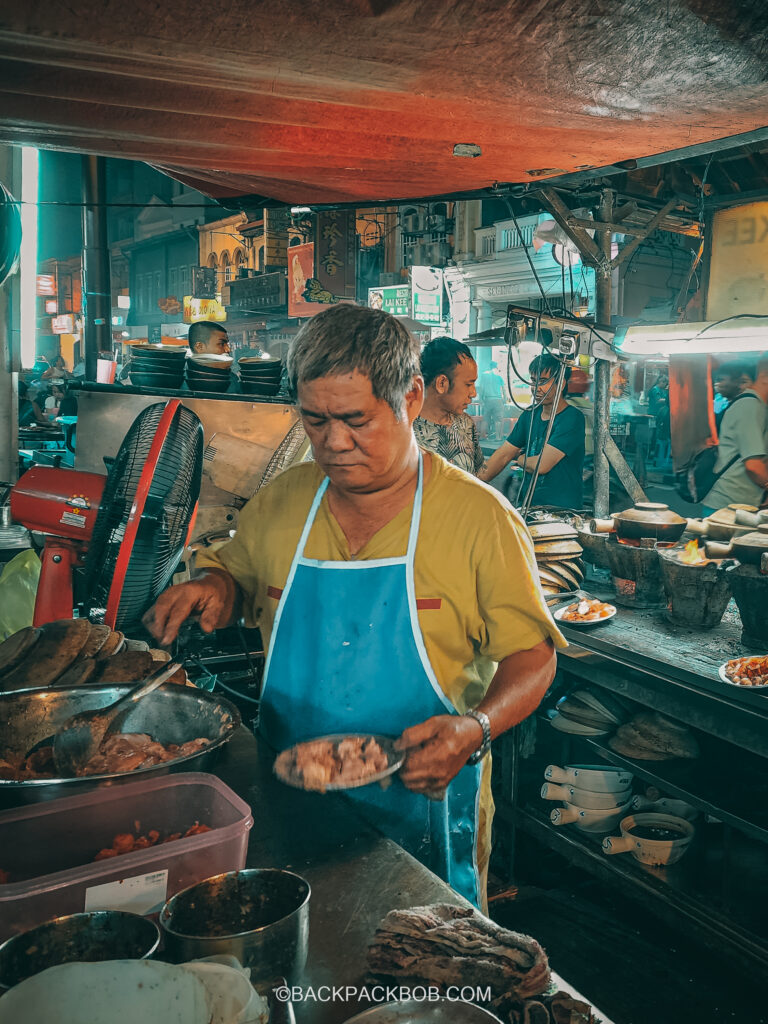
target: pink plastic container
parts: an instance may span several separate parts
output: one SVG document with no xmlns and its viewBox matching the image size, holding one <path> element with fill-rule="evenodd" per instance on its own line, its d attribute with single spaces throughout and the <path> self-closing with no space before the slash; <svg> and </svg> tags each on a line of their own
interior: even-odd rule
<svg viewBox="0 0 768 1024">
<path fill-rule="evenodd" d="M 176 892 L 213 875 L 245 867 L 248 833 L 253 823 L 250 808 L 217 777 L 199 772 L 150 778 L 113 787 L 105 787 L 77 796 L 24 807 L 0 814 L 0 868 L 10 875 L 10 882 L 0 885 L 0 941 L 56 916 L 97 909 L 126 909 L 143 914 L 155 912 Z M 115 834 L 135 831 L 137 821 L 141 834 L 157 828 L 162 837 L 174 832 L 184 832 L 197 822 L 209 826 L 213 831 L 97 862 L 92 861 L 100 849 L 111 846 Z"/>
</svg>

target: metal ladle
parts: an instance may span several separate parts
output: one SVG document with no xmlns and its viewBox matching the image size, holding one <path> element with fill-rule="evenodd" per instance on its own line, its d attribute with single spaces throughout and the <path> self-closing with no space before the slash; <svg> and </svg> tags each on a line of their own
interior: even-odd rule
<svg viewBox="0 0 768 1024">
<path fill-rule="evenodd" d="M 53 758 L 59 776 L 66 778 L 81 775 L 88 762 L 99 749 L 104 738 L 119 716 L 156 689 L 182 667 L 177 660 L 163 665 L 117 701 L 105 708 L 83 712 L 72 717 L 64 722 L 54 737 L 53 746 Z"/>
</svg>

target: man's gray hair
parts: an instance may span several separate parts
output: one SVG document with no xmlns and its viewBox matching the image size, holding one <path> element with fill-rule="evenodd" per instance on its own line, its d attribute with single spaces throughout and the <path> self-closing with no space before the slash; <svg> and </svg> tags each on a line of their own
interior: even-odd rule
<svg viewBox="0 0 768 1024">
<path fill-rule="evenodd" d="M 397 416 L 401 415 L 406 394 L 411 390 L 414 377 L 420 373 L 420 355 L 418 343 L 395 317 L 383 311 L 349 304 L 340 304 L 314 316 L 297 334 L 288 353 L 287 366 L 289 386 L 295 399 L 299 384 L 331 375 L 349 374 L 356 370 L 369 378 L 374 396 L 387 402 Z"/>
</svg>

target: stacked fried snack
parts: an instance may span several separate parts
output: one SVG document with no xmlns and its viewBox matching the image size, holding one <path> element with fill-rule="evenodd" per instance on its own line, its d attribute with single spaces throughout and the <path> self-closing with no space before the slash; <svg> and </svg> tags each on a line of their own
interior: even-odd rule
<svg viewBox="0 0 768 1024">
<path fill-rule="evenodd" d="M 620 726 L 608 741 L 610 747 L 619 754 L 641 760 L 667 760 L 675 758 L 697 758 L 700 752 L 698 742 L 689 728 L 683 724 L 653 711 L 643 711 L 638 713 L 628 722 Z"/>
<path fill-rule="evenodd" d="M 547 991 L 551 978 L 547 958 L 541 946 L 531 937 L 502 928 L 473 908 L 442 904 L 390 911 L 378 927 L 367 955 L 369 970 L 376 977 L 397 979 L 401 984 L 434 986 L 444 993 L 450 986 L 490 988 L 492 993 L 492 1007 L 505 1013 L 522 1009 L 525 1000 Z"/>
<path fill-rule="evenodd" d="M 49 623 L 41 627 L 25 627 L 0 644 L 0 692 L 50 686 L 77 686 L 87 684 L 125 683 L 142 680 L 160 664 L 170 659 L 165 651 L 150 648 L 146 642 L 128 639 L 119 631 L 102 624 L 92 624 L 86 619 L 67 619 Z M 171 678 L 171 682 L 183 684 L 187 682 L 186 674 L 181 669 Z"/>
</svg>

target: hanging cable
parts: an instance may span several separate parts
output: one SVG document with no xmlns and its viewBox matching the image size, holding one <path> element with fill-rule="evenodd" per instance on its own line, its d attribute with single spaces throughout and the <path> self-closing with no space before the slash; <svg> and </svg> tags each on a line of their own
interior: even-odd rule
<svg viewBox="0 0 768 1024">
<path fill-rule="evenodd" d="M 529 252 L 529 248 L 523 236 L 516 216 L 513 208 L 508 198 L 505 197 L 505 201 L 514 224 L 528 262 L 538 287 L 547 312 L 552 315 L 550 305 L 538 274 L 536 270 Z"/>
</svg>

